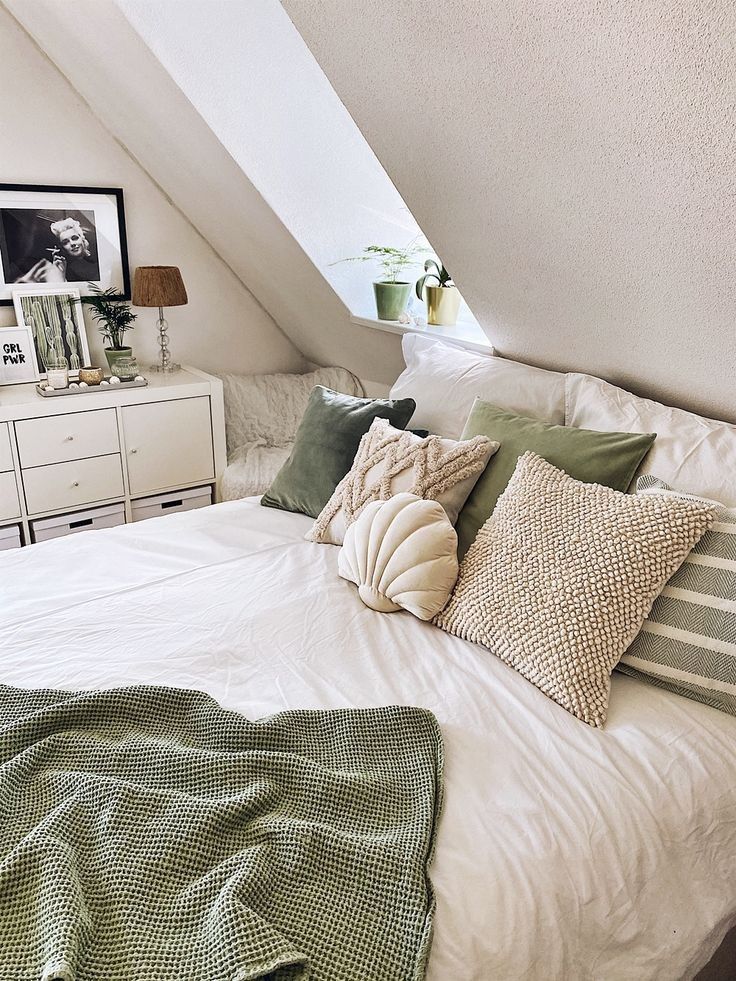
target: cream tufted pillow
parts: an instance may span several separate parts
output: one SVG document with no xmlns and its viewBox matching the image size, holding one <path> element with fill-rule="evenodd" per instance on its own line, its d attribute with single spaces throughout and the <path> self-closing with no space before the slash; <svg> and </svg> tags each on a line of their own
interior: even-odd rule
<svg viewBox="0 0 736 981">
<path fill-rule="evenodd" d="M 457 536 L 442 506 L 435 501 L 425 500 L 411 494 L 401 493 L 384 502 L 379 501 L 368 504 L 348 530 L 338 560 L 338 571 L 340 576 L 357 584 L 360 598 L 368 607 L 381 612 L 394 612 L 403 608 L 423 620 L 430 620 L 439 612 L 448 600 L 458 575 Z"/>
<path fill-rule="evenodd" d="M 453 526 L 461 509 L 492 455 L 498 450 L 500 444 L 484 436 L 458 441 L 435 436 L 420 437 L 410 432 L 396 429 L 386 419 L 375 419 L 362 439 L 350 470 L 340 482 L 305 538 L 319 543 L 342 544 L 346 530 L 369 501 L 386 500 L 399 492 L 407 492 L 422 498 L 437 500 L 444 508 Z"/>
<path fill-rule="evenodd" d="M 641 627 L 658 593 L 713 521 L 714 508 L 706 502 L 661 496 L 637 497 L 573 479 L 535 454 L 527 451 L 519 460 L 511 480 L 465 557 L 454 594 L 435 622 L 450 633 L 484 645 L 571 713 L 592 726 L 601 726 L 606 718 L 611 672 Z"/>
</svg>

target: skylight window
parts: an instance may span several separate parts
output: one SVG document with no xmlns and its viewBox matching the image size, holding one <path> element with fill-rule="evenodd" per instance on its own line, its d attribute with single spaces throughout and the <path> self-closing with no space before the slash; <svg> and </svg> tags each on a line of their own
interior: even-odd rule
<svg viewBox="0 0 736 981">
<path fill-rule="evenodd" d="M 361 253 L 365 245 L 375 244 L 399 248 L 426 240 L 413 216 L 281 5 L 273 0 L 249 0 L 248 4 L 219 3 L 214 18 L 209 4 L 188 6 L 187 18 L 166 17 L 165 4 L 151 4 L 146 0 L 117 0 L 118 6 L 297 241 L 355 318 L 377 319 L 372 284 L 381 270 L 368 264 L 338 261 Z M 414 296 L 412 288 L 408 314 L 420 323 L 427 318 L 426 306 Z M 423 273 L 423 256 L 417 256 L 417 265 L 405 271 L 412 286 Z M 466 304 L 462 304 L 459 321 L 474 326 L 483 335 Z M 201 50 L 217 50 L 217 59 L 201 59 Z"/>
</svg>

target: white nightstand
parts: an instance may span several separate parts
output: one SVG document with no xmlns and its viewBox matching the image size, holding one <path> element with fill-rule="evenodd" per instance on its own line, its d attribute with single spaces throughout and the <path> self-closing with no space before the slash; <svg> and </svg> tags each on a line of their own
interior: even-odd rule
<svg viewBox="0 0 736 981">
<path fill-rule="evenodd" d="M 217 378 L 190 366 L 169 375 L 151 375 L 148 387 L 47 398 L 39 397 L 33 385 L 0 387 L 0 532 L 0 546 L 13 540 L 12 526 L 19 528 L 25 544 L 49 536 L 49 524 L 60 534 L 133 520 L 134 515 L 155 513 L 156 508 L 183 509 L 217 499 L 218 482 L 226 463 L 222 382 Z M 177 496 L 176 492 L 202 488 L 200 493 Z"/>
</svg>

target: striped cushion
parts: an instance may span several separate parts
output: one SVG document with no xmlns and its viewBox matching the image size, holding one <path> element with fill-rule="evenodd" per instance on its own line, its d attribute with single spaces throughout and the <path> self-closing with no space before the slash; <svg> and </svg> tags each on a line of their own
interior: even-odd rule
<svg viewBox="0 0 736 981">
<path fill-rule="evenodd" d="M 714 527 L 707 531 L 655 601 L 642 629 L 617 666 L 621 671 L 736 716 L 736 509 L 718 505 Z M 643 476 L 637 482 L 637 494 L 664 494 L 685 498 L 693 496 L 676 492 L 655 477 Z"/>
</svg>

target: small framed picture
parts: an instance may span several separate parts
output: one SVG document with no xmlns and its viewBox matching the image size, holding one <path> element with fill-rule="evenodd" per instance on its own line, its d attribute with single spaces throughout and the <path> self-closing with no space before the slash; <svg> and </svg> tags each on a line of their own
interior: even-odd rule
<svg viewBox="0 0 736 981">
<path fill-rule="evenodd" d="M 0 385 L 22 384 L 39 381 L 39 373 L 32 334 L 28 327 L 11 326 L 0 328 Z"/>
<path fill-rule="evenodd" d="M 0 306 L 12 303 L 13 286 L 57 286 L 65 284 L 79 284 L 83 295 L 88 295 L 87 283 L 94 283 L 104 289 L 111 287 L 122 290 L 121 298 L 130 299 L 130 282 L 122 189 L 44 185 L 0 184 Z"/>
<path fill-rule="evenodd" d="M 18 325 L 31 329 L 37 362 L 41 377 L 46 377 L 47 369 L 62 357 L 67 360 L 70 376 L 76 377 L 80 367 L 91 363 L 82 310 L 79 288 L 70 287 L 38 287 L 15 287 L 12 293 Z"/>
</svg>

